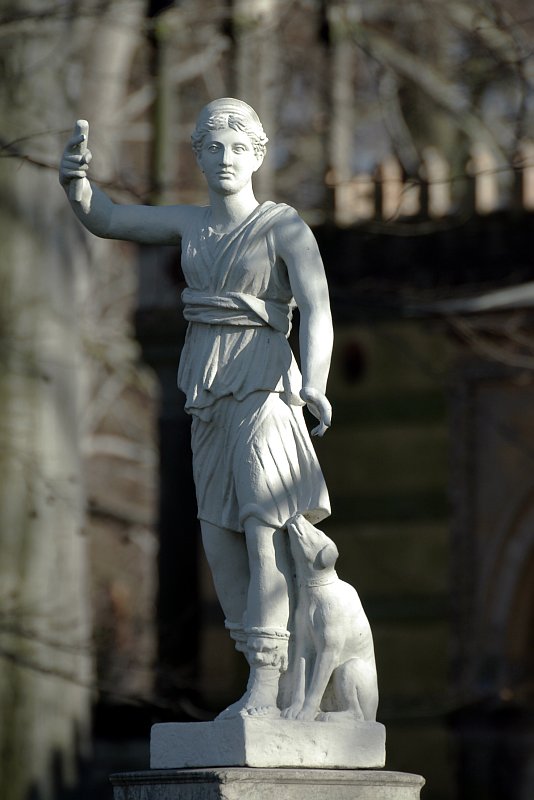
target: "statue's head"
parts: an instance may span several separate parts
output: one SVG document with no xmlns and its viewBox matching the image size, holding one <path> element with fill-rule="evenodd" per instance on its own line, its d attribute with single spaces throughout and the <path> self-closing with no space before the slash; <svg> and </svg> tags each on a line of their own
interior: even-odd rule
<svg viewBox="0 0 534 800">
<path fill-rule="evenodd" d="M 211 131 L 229 128 L 246 133 L 251 142 L 256 156 L 261 160 L 265 154 L 268 139 L 264 131 L 260 120 L 253 108 L 243 101 L 232 98 L 220 98 L 209 103 L 202 109 L 198 117 L 195 129 L 191 137 L 192 148 L 198 156 L 201 151 L 206 134 Z"/>
</svg>

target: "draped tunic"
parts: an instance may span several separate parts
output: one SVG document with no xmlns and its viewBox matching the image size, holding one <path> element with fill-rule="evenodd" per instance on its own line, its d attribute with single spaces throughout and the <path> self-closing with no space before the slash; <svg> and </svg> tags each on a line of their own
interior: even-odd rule
<svg viewBox="0 0 534 800">
<path fill-rule="evenodd" d="M 194 474 L 200 518 L 231 530 L 243 530 L 245 519 L 252 514 L 265 523 L 279 528 L 295 513 L 303 513 L 314 523 L 330 514 L 326 486 L 302 416 L 301 375 L 288 342 L 294 303 L 286 266 L 275 254 L 273 225 L 285 215 L 297 215 L 290 206 L 268 202 L 257 207 L 241 224 L 228 234 L 217 234 L 209 228 L 209 207 L 200 225 L 196 222 L 185 231 L 182 241 L 182 266 L 187 285 L 183 293 L 184 315 L 189 322 L 178 374 L 178 384 L 186 396 L 186 411 L 193 416 L 192 437 Z"/>
</svg>

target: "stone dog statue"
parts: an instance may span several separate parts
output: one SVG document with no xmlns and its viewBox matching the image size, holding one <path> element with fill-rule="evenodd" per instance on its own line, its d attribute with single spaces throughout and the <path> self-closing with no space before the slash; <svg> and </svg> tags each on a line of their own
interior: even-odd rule
<svg viewBox="0 0 534 800">
<path fill-rule="evenodd" d="M 295 652 L 292 660 L 291 705 L 281 713 L 286 719 L 332 721 L 344 718 L 369 721 L 375 721 L 378 702 L 378 692 L 373 642 L 370 626 L 356 590 L 338 577 L 334 569 L 339 554 L 335 543 L 301 515 L 296 515 L 287 524 L 290 546 L 296 569 L 298 598 L 295 619 Z"/>
</svg>

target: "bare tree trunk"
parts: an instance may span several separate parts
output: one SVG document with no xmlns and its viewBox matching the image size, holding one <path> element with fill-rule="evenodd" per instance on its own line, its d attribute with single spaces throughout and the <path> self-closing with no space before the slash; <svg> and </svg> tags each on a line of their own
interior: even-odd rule
<svg viewBox="0 0 534 800">
<path fill-rule="evenodd" d="M 258 114 L 268 135 L 274 136 L 276 112 L 277 84 L 279 65 L 279 54 L 277 48 L 277 27 L 280 7 L 276 0 L 234 0 L 233 6 L 236 41 L 235 82 L 235 96 L 251 104 Z M 272 162 L 272 155 L 269 151 L 261 171 L 257 173 L 254 183 L 262 201 L 270 198 L 274 193 L 274 166 Z"/>
<path fill-rule="evenodd" d="M 330 3 L 328 9 L 330 49 L 329 58 L 329 113 L 330 119 L 329 134 L 326 138 L 327 162 L 331 171 L 331 178 L 337 187 L 342 187 L 335 190 L 335 209 L 334 218 L 337 223 L 344 224 L 351 219 L 352 208 L 346 208 L 340 200 L 343 196 L 343 187 L 352 177 L 352 153 L 355 123 L 354 92 L 355 50 L 344 24 L 337 18 L 344 4 Z"/>
<path fill-rule="evenodd" d="M 3 80 L 0 95 L 1 136 L 4 148 L 0 164 L 0 238 L 3 250 L 0 265 L 0 794 L 3 800 L 55 799 L 78 782 L 80 762 L 88 757 L 92 664 L 86 545 L 83 532 L 85 505 L 81 451 L 81 413 L 87 400 L 89 381 L 80 324 L 91 279 L 92 246 L 68 208 L 54 169 L 41 168 L 18 157 L 21 150 L 38 162 L 54 164 L 58 159 L 66 129 L 85 109 L 73 98 L 84 97 L 80 80 L 95 54 L 112 73 L 90 97 L 90 105 L 106 114 L 123 97 L 135 36 L 129 27 L 130 42 L 125 45 L 125 27 L 140 21 L 142 2 L 109 2 L 110 13 L 96 14 L 97 2 L 85 2 L 83 10 L 94 18 L 76 21 L 66 17 L 65 5 L 50 4 L 49 13 L 38 0 L 18 4 L 16 20 L 10 20 L 12 3 L 0 0 L 0 17 L 5 21 L 0 28 Z M 99 260 L 109 254 L 109 244 L 96 248 Z M 119 15 L 127 4 L 127 18 Z"/>
</svg>

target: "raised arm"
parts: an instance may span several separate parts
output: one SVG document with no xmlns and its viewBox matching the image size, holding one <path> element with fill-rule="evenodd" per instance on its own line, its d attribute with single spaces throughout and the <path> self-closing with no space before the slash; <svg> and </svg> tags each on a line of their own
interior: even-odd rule
<svg viewBox="0 0 534 800">
<path fill-rule="evenodd" d="M 293 294 L 300 312 L 300 348 L 303 385 L 301 396 L 320 423 L 311 434 L 322 436 L 331 424 L 331 406 L 326 397 L 326 388 L 330 365 L 333 341 L 333 333 L 328 290 L 323 264 L 315 238 L 310 229 L 295 212 L 286 216 L 276 225 L 275 234 L 277 254 L 283 259 L 286 265 Z"/>
<path fill-rule="evenodd" d="M 67 143 L 60 164 L 59 180 L 65 190 L 75 214 L 88 230 L 99 237 L 106 238 L 120 239 L 149 244 L 172 244 L 177 242 L 188 224 L 201 211 L 198 207 L 182 205 L 170 206 L 116 205 L 105 193 L 87 179 L 88 169 L 92 156 L 88 146 L 88 123 L 80 119 L 76 124 L 73 134 Z"/>
</svg>

